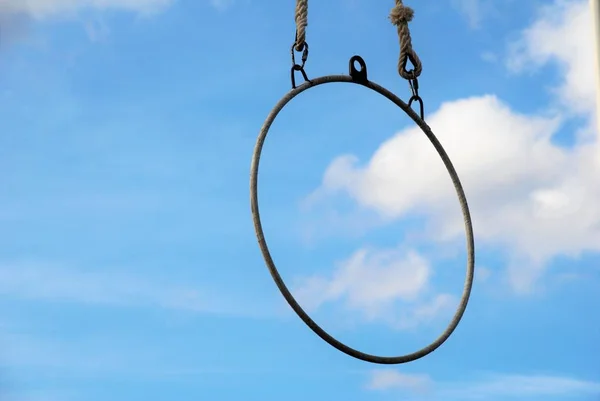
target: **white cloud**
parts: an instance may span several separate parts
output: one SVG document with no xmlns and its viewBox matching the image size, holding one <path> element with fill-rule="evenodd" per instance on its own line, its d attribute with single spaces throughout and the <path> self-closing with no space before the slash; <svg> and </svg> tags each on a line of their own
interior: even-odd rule
<svg viewBox="0 0 600 401">
<path fill-rule="evenodd" d="M 594 75 L 595 71 L 594 48 L 594 40 L 591 14 L 588 2 L 583 0 L 573 1 L 558 0 L 549 5 L 544 6 L 541 10 L 540 17 L 534 24 L 523 31 L 519 40 L 512 43 L 507 61 L 508 68 L 516 72 L 533 71 L 549 63 L 556 63 L 563 73 L 563 81 L 555 90 L 560 105 L 573 112 L 588 115 L 594 113 L 596 96 Z"/>
<path fill-rule="evenodd" d="M 162 11 L 175 2 L 175 0 L 0 0 L 0 29 L 2 36 L 2 47 L 24 37 L 28 27 L 32 22 L 53 19 L 81 20 L 80 12 L 88 11 L 101 11 L 114 10 L 134 13 L 144 16 L 152 15 Z M 87 18 L 83 21 L 84 29 L 91 41 L 102 41 L 108 34 L 108 26 L 104 25 L 101 19 Z"/>
<path fill-rule="evenodd" d="M 379 369 L 371 372 L 370 379 L 366 386 L 368 389 L 375 390 L 388 390 L 392 389 L 407 390 L 413 392 L 420 392 L 429 390 L 433 383 L 430 377 L 424 374 L 407 374 L 391 369 Z"/>
<path fill-rule="evenodd" d="M 558 255 L 576 255 L 583 251 L 600 251 L 600 151 L 596 141 L 581 141 L 569 149 L 555 145 L 551 139 L 571 113 L 584 114 L 588 118 L 581 137 L 592 138 L 592 119 L 595 103 L 591 25 L 586 2 L 558 2 L 544 10 L 540 17 L 511 50 L 517 61 L 512 63 L 514 70 L 522 70 L 555 60 L 562 68 L 565 77 L 556 90 L 560 104 L 569 104 L 566 114 L 554 108 L 537 115 L 519 114 L 493 95 L 462 99 L 445 103 L 427 119 L 452 159 L 466 191 L 479 244 L 501 245 L 508 250 L 509 259 L 508 278 L 513 289 L 522 292 L 530 291 L 544 271 L 545 262 Z M 413 212 L 428 217 L 432 237 L 439 241 L 454 241 L 464 238 L 464 228 L 454 191 L 447 173 L 433 148 L 418 128 L 409 127 L 382 144 L 368 163 L 361 166 L 354 155 L 343 155 L 335 159 L 326 170 L 321 187 L 310 198 L 321 199 L 342 194 L 348 195 L 361 207 L 375 211 L 389 221 L 402 218 Z"/>
<path fill-rule="evenodd" d="M 484 6 L 481 0 L 452 0 L 452 4 L 464 15 L 467 21 L 472 28 L 478 28 L 480 25 L 483 18 L 483 8 Z"/>
<path fill-rule="evenodd" d="M 495 53 L 490 51 L 486 51 L 481 54 L 481 59 L 487 62 L 491 63 L 495 63 L 498 61 L 499 57 L 499 55 Z"/>
<path fill-rule="evenodd" d="M 172 4 L 174 0 L 2 0 L 0 3 L 0 14 L 23 14 L 38 19 L 58 16 L 75 13 L 81 10 L 90 9 L 106 10 L 113 9 L 140 13 L 145 14 L 157 12 Z"/>
<path fill-rule="evenodd" d="M 93 42 L 102 42 L 108 37 L 109 33 L 109 29 L 103 18 L 99 18 L 95 20 L 90 20 L 85 22 L 84 27 L 89 39 Z"/>
<path fill-rule="evenodd" d="M 428 391 L 428 399 L 433 401 L 478 400 L 517 399 L 521 400 L 525 397 L 544 397 L 548 398 L 570 396 L 593 396 L 600 395 L 600 383 L 588 381 L 567 377 L 544 375 L 491 375 L 474 380 L 468 381 L 451 382 L 435 381 L 427 375 L 411 374 L 403 374 L 393 370 L 386 369 L 372 371 L 366 386 L 369 389 L 381 391 L 386 390 L 402 390 L 412 392 L 420 392 L 424 390 Z"/>
<path fill-rule="evenodd" d="M 300 303 L 308 310 L 315 310 L 327 303 L 338 301 L 343 301 L 348 309 L 361 312 L 362 319 L 386 323 L 398 329 L 412 328 L 420 324 L 430 322 L 448 312 L 457 303 L 453 296 L 446 294 L 431 295 L 429 282 L 432 272 L 428 261 L 414 251 L 360 249 L 347 259 L 339 264 L 331 277 L 320 275 L 298 279 L 294 291 Z M 407 311 L 398 313 L 398 304 L 407 305 Z"/>
<path fill-rule="evenodd" d="M 223 10 L 227 9 L 233 5 L 234 0 L 210 0 L 210 4 L 216 9 L 219 10 Z"/>
<path fill-rule="evenodd" d="M 142 16 L 151 16 L 163 11 L 176 2 L 176 0 L 0 0 L 0 28 L 2 35 L 2 46 L 13 42 L 23 36 L 27 26 L 33 21 L 41 21 L 51 19 L 67 19 L 82 20 L 80 13 L 88 11 L 119 11 L 133 13 Z M 90 18 L 86 18 L 82 21 L 86 32 L 91 41 L 101 41 L 107 37 L 109 31 L 108 26 L 101 20 L 99 13 Z M 233 0 L 211 0 L 207 3 L 217 10 L 222 11 L 228 8 L 233 4 Z"/>
<path fill-rule="evenodd" d="M 0 330 L 0 342 L 2 346 L 2 357 L 0 361 L 0 371 L 25 372 L 27 376 L 37 380 L 54 382 L 63 378 L 75 379 L 84 378 L 121 378 L 150 380 L 155 382 L 175 380 L 196 380 L 199 376 L 229 373 L 233 370 L 226 367 L 197 363 L 188 364 L 179 357 L 177 352 L 169 352 L 169 340 L 158 348 L 150 341 L 146 344 L 138 338 L 125 338 L 114 336 L 72 333 L 65 339 L 56 335 L 44 336 L 37 333 L 27 333 L 27 329 L 22 328 L 17 330 L 5 331 Z M 5 401 L 6 397 L 0 386 L 0 400 Z M 157 339 L 161 341 L 160 335 Z"/>
<path fill-rule="evenodd" d="M 514 3 L 512 0 L 505 0 L 501 2 L 493 0 L 451 0 L 451 4 L 466 20 L 471 29 L 477 29 L 481 28 L 484 21 L 490 17 L 505 18 L 502 14 L 500 9 L 508 8 L 513 13 Z"/>
<path fill-rule="evenodd" d="M 475 278 L 477 281 L 482 283 L 488 281 L 492 275 L 492 270 L 488 268 L 479 265 L 478 267 L 477 265 L 477 272 L 475 276 Z"/>
<path fill-rule="evenodd" d="M 482 399 L 501 396 L 514 398 L 539 396 L 550 397 L 561 397 L 578 394 L 593 395 L 600 395 L 600 383 L 580 380 L 568 377 L 541 375 L 498 375 L 478 383 L 472 383 L 466 387 L 460 386 L 462 389 L 448 389 L 448 393 L 456 396 L 460 395 L 461 399 Z"/>
</svg>

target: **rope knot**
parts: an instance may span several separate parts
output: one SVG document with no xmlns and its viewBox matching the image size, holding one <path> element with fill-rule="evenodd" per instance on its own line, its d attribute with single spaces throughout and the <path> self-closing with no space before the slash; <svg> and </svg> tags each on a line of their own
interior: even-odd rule
<svg viewBox="0 0 600 401">
<path fill-rule="evenodd" d="M 393 25 L 398 26 L 402 24 L 406 24 L 412 20 L 414 16 L 414 11 L 409 7 L 404 6 L 401 2 L 395 6 L 391 11 L 389 17 Z"/>
<path fill-rule="evenodd" d="M 396 0 L 396 5 L 391 11 L 389 17 L 391 21 L 397 28 L 400 45 L 400 54 L 398 64 L 398 71 L 401 76 L 408 80 L 414 80 L 421 74 L 422 66 L 418 56 L 412 47 L 412 42 L 408 23 L 414 18 L 414 10 L 403 5 L 403 0 Z M 412 63 L 414 68 L 411 70 L 407 70 L 406 66 L 408 61 Z"/>
</svg>

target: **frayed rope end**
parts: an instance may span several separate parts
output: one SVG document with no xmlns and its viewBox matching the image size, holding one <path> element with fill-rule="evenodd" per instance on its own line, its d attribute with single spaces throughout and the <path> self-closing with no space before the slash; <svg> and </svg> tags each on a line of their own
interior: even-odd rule
<svg viewBox="0 0 600 401">
<path fill-rule="evenodd" d="M 389 17 L 392 23 L 397 26 L 410 22 L 413 18 L 415 12 L 410 8 L 402 5 L 398 5 L 392 9 Z"/>
</svg>

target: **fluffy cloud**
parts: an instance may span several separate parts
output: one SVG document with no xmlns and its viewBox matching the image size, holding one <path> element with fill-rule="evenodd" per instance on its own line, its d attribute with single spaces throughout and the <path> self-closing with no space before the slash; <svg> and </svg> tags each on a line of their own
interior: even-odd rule
<svg viewBox="0 0 600 401">
<path fill-rule="evenodd" d="M 373 322 L 382 322 L 398 329 L 412 328 L 422 323 L 428 323 L 450 311 L 457 302 L 453 296 L 446 294 L 433 295 L 429 284 L 432 271 L 428 261 L 414 251 L 360 249 L 347 259 L 339 264 L 331 277 L 319 275 L 299 279 L 294 291 L 300 303 L 310 310 L 314 310 L 329 302 L 343 301 L 348 309 L 361 312 L 362 319 Z M 399 305 L 405 305 L 406 309 L 398 314 L 397 310 Z"/>
<path fill-rule="evenodd" d="M 529 28 L 523 31 L 520 39 L 509 48 L 512 59 L 508 66 L 515 72 L 531 70 L 550 62 L 556 63 L 564 74 L 564 80 L 554 89 L 555 101 L 543 114 L 527 115 L 517 113 L 495 96 L 491 95 L 446 102 L 427 121 L 440 138 L 460 175 L 469 200 L 478 243 L 505 247 L 509 256 L 508 278 L 514 289 L 523 292 L 530 291 L 543 272 L 546 262 L 557 255 L 576 255 L 584 251 L 600 251 L 600 151 L 593 126 L 595 104 L 592 31 L 587 2 L 558 2 L 543 9 L 538 20 Z M 321 187 L 311 195 L 311 199 L 322 199 L 342 194 L 349 196 L 362 208 L 375 211 L 387 221 L 400 219 L 411 213 L 417 213 L 428 218 L 431 234 L 437 241 L 454 241 L 464 237 L 464 229 L 455 194 L 443 165 L 432 147 L 418 128 L 409 127 L 383 143 L 367 163 L 361 164 L 354 155 L 343 155 L 335 159 L 326 170 Z M 585 116 L 586 124 L 578 129 L 579 142 L 572 149 L 553 144 L 552 138 L 568 118 Z M 566 105 L 565 112 L 559 110 L 556 105 Z"/>
<path fill-rule="evenodd" d="M 539 19 L 531 26 L 523 31 L 520 39 L 511 44 L 508 60 L 508 68 L 515 72 L 532 71 L 549 63 L 556 63 L 563 73 L 564 80 L 554 91 L 558 104 L 571 112 L 586 115 L 593 114 L 595 109 L 596 89 L 594 77 L 595 65 L 592 20 L 589 6 L 586 1 L 556 1 L 551 5 L 544 6 L 541 10 Z"/>
<path fill-rule="evenodd" d="M 428 399 L 449 401 L 458 400 L 475 400 L 522 399 L 526 397 L 540 397 L 549 398 L 571 396 L 595 396 L 600 395 L 600 383 L 580 380 L 568 377 L 541 375 L 491 375 L 474 380 L 457 382 L 436 382 L 427 375 L 413 374 L 403 374 L 390 368 L 372 371 L 366 387 L 369 389 L 379 391 L 394 390 L 402 390 L 410 393 L 428 391 Z M 421 398 L 415 395 L 415 399 Z"/>
</svg>

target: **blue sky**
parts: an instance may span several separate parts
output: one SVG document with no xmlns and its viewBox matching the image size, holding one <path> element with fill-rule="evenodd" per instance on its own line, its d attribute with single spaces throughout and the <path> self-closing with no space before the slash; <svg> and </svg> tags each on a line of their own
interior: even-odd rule
<svg viewBox="0 0 600 401">
<path fill-rule="evenodd" d="M 0 226 L 0 394 L 6 401 L 185 400 L 451 400 L 600 400 L 600 317 L 600 138 L 596 123 L 591 20 L 587 1 L 531 1 L 453 0 L 413 2 L 412 43 L 425 65 L 420 82 L 429 124 L 449 153 L 463 181 L 473 215 L 477 249 L 476 279 L 469 308 L 454 335 L 432 355 L 404 366 L 378 366 L 354 360 L 319 340 L 289 309 L 270 278 L 258 249 L 250 217 L 248 186 L 250 159 L 257 133 L 273 104 L 289 90 L 289 50 L 294 33 L 294 2 L 149 0 L 7 0 L 0 2 Z M 264 228 L 273 256 L 290 288 L 315 319 L 342 341 L 371 354 L 396 355 L 411 352 L 435 339 L 449 321 L 462 290 L 465 266 L 464 234 L 460 212 L 447 172 L 420 131 L 388 101 L 360 87 L 334 84 L 313 89 L 294 100 L 273 125 L 261 160 L 260 197 Z M 396 74 L 398 43 L 395 29 L 386 18 L 394 1 L 334 0 L 310 3 L 307 39 L 311 50 L 306 69 L 310 77 L 346 72 L 349 57 L 358 53 L 367 61 L 369 78 L 408 99 L 408 84 Z"/>
</svg>

